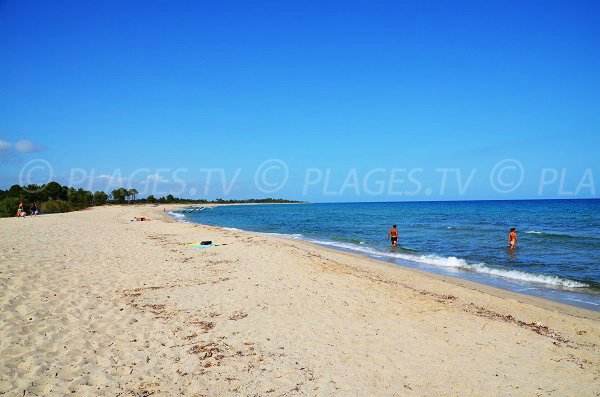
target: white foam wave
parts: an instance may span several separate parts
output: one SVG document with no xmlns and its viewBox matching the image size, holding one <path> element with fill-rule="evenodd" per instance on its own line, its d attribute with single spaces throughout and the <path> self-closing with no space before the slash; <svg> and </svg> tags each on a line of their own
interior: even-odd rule
<svg viewBox="0 0 600 397">
<path fill-rule="evenodd" d="M 186 216 L 184 214 L 170 211 L 167 213 L 172 216 L 182 223 L 190 223 L 190 222 L 186 220 Z"/>
<path fill-rule="evenodd" d="M 223 227 L 223 229 L 231 231 L 234 231 L 239 232 L 244 230 L 236 228 L 230 227 Z"/>
<path fill-rule="evenodd" d="M 178 213 L 170 211 L 169 210 L 168 214 L 178 219 L 186 218 L 185 217 L 185 215 L 181 213 Z"/>
<path fill-rule="evenodd" d="M 374 256 L 395 258 L 411 262 L 419 263 L 433 266 L 460 269 L 504 278 L 514 280 L 552 285 L 573 288 L 590 287 L 587 284 L 572 280 L 550 275 L 535 274 L 517 270 L 501 269 L 488 266 L 483 263 L 468 263 L 466 260 L 452 256 L 448 257 L 443 257 L 435 255 L 413 255 L 393 252 L 387 253 L 368 247 L 359 246 L 354 244 L 328 241 L 310 240 L 309 241 L 317 244 L 336 247 L 350 250 Z"/>
<path fill-rule="evenodd" d="M 294 234 L 276 233 L 268 233 L 264 232 L 266 233 L 259 233 L 262 234 L 274 236 L 286 238 L 295 239 L 300 239 L 304 237 L 302 234 Z"/>
<path fill-rule="evenodd" d="M 540 231 L 530 230 L 532 231 L 527 231 L 524 233 L 529 234 L 544 234 L 544 233 Z"/>
</svg>

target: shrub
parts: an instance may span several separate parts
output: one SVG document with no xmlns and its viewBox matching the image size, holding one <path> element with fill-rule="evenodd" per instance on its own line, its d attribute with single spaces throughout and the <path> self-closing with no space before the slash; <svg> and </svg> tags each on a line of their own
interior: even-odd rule
<svg viewBox="0 0 600 397">
<path fill-rule="evenodd" d="M 54 200 L 52 201 L 48 201 L 41 204 L 40 209 L 42 213 L 54 213 L 69 212 L 74 210 L 73 206 L 68 202 L 61 200 Z"/>
<path fill-rule="evenodd" d="M 16 216 L 17 211 L 20 201 L 19 197 L 6 197 L 0 201 L 0 217 L 7 217 Z"/>
</svg>

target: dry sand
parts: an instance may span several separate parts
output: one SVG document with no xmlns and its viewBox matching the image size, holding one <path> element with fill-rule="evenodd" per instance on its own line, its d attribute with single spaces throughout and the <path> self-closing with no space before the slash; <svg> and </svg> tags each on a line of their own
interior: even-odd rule
<svg viewBox="0 0 600 397">
<path fill-rule="evenodd" d="M 327 250 L 305 242 L 175 222 L 163 213 L 161 208 L 113 206 L 78 212 L 23 219 L 0 219 L 0 395 L 169 395 L 223 396 L 234 395 L 289 396 L 299 395 L 382 396 L 462 395 L 589 396 L 600 394 L 600 320 L 597 313 L 443 277 L 438 277 L 345 253 Z M 209 239 L 224 245 L 193 250 L 180 244 Z M 129 222 L 134 215 L 159 218 L 148 222 Z"/>
</svg>

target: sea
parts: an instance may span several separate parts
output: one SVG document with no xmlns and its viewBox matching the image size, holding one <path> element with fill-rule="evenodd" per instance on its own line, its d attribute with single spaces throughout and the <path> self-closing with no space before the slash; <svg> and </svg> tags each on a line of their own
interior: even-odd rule
<svg viewBox="0 0 600 397">
<path fill-rule="evenodd" d="M 233 205 L 202 208 L 197 206 L 171 213 L 181 221 L 226 227 L 230 229 L 263 233 L 294 239 L 302 239 L 322 246 L 355 253 L 402 266 L 473 281 L 516 292 L 543 297 L 560 302 L 593 310 L 600 310 L 600 200 L 574 200 L 453 201 L 441 202 L 388 202 Z M 393 248 L 387 238 L 388 231 L 395 223 L 399 231 L 399 244 Z M 508 232 L 515 227 L 519 241 L 514 251 L 508 250 Z"/>
</svg>

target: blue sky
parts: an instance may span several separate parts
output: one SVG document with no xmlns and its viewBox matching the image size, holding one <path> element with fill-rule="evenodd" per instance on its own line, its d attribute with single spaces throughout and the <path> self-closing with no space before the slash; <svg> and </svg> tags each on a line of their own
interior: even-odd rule
<svg viewBox="0 0 600 397">
<path fill-rule="evenodd" d="M 48 2 L 0 0 L 0 189 L 20 181 L 43 182 L 47 177 L 44 170 L 22 171 L 34 159 L 51 165 L 53 179 L 89 188 L 110 189 L 113 185 L 130 184 L 147 193 L 174 193 L 188 197 L 285 197 L 318 201 L 382 201 L 436 199 L 487 199 L 596 197 L 599 168 L 600 118 L 600 3 L 593 1 L 462 2 L 446 1 L 414 2 L 241 2 L 159 1 Z M 284 162 L 288 177 L 277 191 L 265 191 L 255 182 L 258 167 L 271 158 Z M 285 169 L 269 169 L 264 180 L 275 186 L 284 179 Z M 519 164 L 501 173 L 495 165 L 508 158 Z M 453 169 L 442 187 L 443 169 Z M 409 171 L 412 175 L 421 184 L 407 183 Z M 464 191 L 456 183 L 455 173 L 462 178 Z M 222 169 L 210 177 L 205 169 Z M 225 175 L 227 190 L 218 178 Z"/>
</svg>

